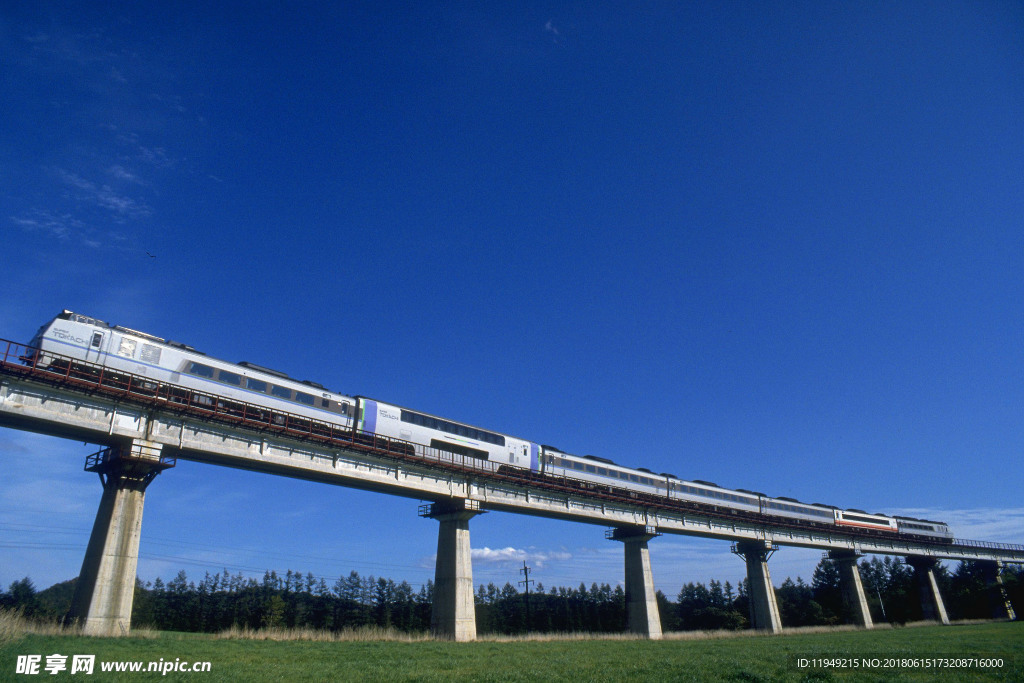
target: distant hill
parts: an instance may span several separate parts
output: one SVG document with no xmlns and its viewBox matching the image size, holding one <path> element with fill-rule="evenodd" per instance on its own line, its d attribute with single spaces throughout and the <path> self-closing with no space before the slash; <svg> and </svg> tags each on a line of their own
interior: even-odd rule
<svg viewBox="0 0 1024 683">
<path fill-rule="evenodd" d="M 58 583 L 36 594 L 36 604 L 37 614 L 42 617 L 51 617 L 59 620 L 69 611 L 76 584 L 78 580 L 77 577 L 70 580 Z"/>
</svg>

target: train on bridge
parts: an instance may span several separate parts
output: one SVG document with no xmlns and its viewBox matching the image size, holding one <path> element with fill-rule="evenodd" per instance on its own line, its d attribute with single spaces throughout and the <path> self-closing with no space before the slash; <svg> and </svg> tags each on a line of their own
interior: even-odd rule
<svg viewBox="0 0 1024 683">
<path fill-rule="evenodd" d="M 726 510 L 737 516 L 764 516 L 801 524 L 845 530 L 852 533 L 908 537 L 932 543 L 953 543 L 953 537 L 946 523 L 803 502 L 743 489 L 728 489 L 707 481 L 682 479 L 673 474 L 623 466 L 605 458 L 568 454 L 554 447 L 369 398 L 332 392 L 317 382 L 294 379 L 287 374 L 249 362 L 234 363 L 210 357 L 188 345 L 64 310 L 39 329 L 22 361 L 40 370 L 61 374 L 120 373 L 136 378 L 140 391 L 172 387 L 188 392 L 189 403 L 247 416 L 269 425 L 301 420 L 350 433 L 355 443 L 379 436 L 413 452 L 453 455 L 499 471 L 571 481 L 585 494 L 599 492 L 662 500 L 712 511 Z M 174 388 L 166 395 L 174 401 Z"/>
</svg>

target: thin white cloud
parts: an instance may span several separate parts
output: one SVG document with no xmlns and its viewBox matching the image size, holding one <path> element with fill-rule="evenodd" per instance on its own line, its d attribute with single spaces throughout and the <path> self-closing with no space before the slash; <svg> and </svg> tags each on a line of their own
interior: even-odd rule
<svg viewBox="0 0 1024 683">
<path fill-rule="evenodd" d="M 556 563 L 562 566 L 570 563 L 574 558 L 573 554 L 563 549 L 559 550 L 543 550 L 535 548 L 524 549 L 511 547 L 495 548 L 484 547 L 471 549 L 471 559 L 474 567 L 485 575 L 492 568 L 507 568 L 521 565 L 525 562 L 534 569 L 545 569 Z M 422 568 L 431 568 L 435 566 L 436 554 L 428 557 L 424 557 L 418 565 Z"/>
<path fill-rule="evenodd" d="M 485 547 L 470 550 L 473 562 L 484 564 L 500 564 L 513 563 L 518 564 L 524 562 L 531 564 L 538 568 L 544 567 L 552 561 L 567 561 L 572 559 L 572 554 L 564 551 L 544 551 L 533 549 L 526 550 L 510 547 L 495 549 Z"/>
<path fill-rule="evenodd" d="M 59 168 L 55 170 L 59 179 L 68 187 L 77 190 L 73 198 L 78 201 L 95 205 L 109 211 L 114 219 L 120 222 L 130 219 L 146 217 L 151 214 L 151 208 L 143 201 L 114 190 L 110 185 L 92 181 L 66 169 Z M 137 177 L 132 176 L 132 182 L 142 184 Z M 128 174 L 122 168 L 121 173 Z M 112 167 L 117 170 L 122 167 Z"/>
<path fill-rule="evenodd" d="M 108 246 L 120 249 L 126 248 L 127 235 L 112 231 L 101 232 L 68 212 L 60 212 L 36 208 L 19 215 L 13 215 L 8 218 L 13 225 L 28 233 L 34 233 L 45 239 L 56 240 L 63 242 L 80 244 L 90 248 L 100 248 Z"/>
<path fill-rule="evenodd" d="M 560 35 L 558 28 L 554 25 L 553 20 L 549 19 L 546 23 L 544 27 L 545 32 L 551 33 L 556 36 Z"/>
<path fill-rule="evenodd" d="M 107 170 L 107 172 L 110 176 L 119 181 L 123 181 L 140 185 L 148 185 L 138 175 L 129 171 L 120 165 L 114 165 Z"/>
<path fill-rule="evenodd" d="M 63 240 L 68 238 L 74 233 L 80 231 L 84 227 L 83 223 L 67 213 L 58 214 L 43 210 L 34 210 L 26 214 L 19 216 L 11 216 L 10 219 L 14 224 L 27 231 L 44 233 L 50 237 Z"/>
</svg>

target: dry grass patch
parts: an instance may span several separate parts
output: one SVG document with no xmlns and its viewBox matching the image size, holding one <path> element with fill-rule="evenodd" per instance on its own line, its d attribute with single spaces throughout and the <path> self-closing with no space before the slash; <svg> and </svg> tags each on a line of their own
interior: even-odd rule
<svg viewBox="0 0 1024 683">
<path fill-rule="evenodd" d="M 17 640 L 27 635 L 56 636 L 79 636 L 84 635 L 78 623 L 64 624 L 52 619 L 37 619 L 25 617 L 21 609 L 12 610 L 6 609 L 0 609 L 0 643 L 5 643 Z M 132 629 L 130 633 L 131 637 L 146 638 L 159 638 L 159 632 L 150 628 L 141 627 Z"/>
<path fill-rule="evenodd" d="M 43 635 L 74 635 L 78 634 L 78 629 L 67 627 L 53 621 L 39 621 L 25 617 L 21 609 L 12 610 L 0 609 L 0 643 L 10 642 L 19 639 L 28 634 Z"/>
<path fill-rule="evenodd" d="M 433 640 L 428 633 L 407 633 L 393 629 L 370 626 L 358 628 L 348 628 L 336 632 L 304 628 L 269 628 L 255 629 L 247 627 L 234 626 L 215 635 L 216 639 L 231 639 L 277 641 L 345 642 L 419 642 Z"/>
</svg>

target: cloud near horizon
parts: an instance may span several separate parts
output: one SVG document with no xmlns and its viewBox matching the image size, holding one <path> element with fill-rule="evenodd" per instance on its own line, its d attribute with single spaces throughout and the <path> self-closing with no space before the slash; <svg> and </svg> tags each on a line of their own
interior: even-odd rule
<svg viewBox="0 0 1024 683">
<path fill-rule="evenodd" d="M 538 568 L 542 568 L 548 563 L 554 561 L 566 561 L 572 559 L 572 554 L 564 551 L 542 551 L 535 549 L 520 549 L 509 547 L 498 549 L 492 549 L 488 547 L 471 549 L 472 562 L 484 564 L 495 564 L 529 562 Z"/>
</svg>

